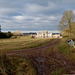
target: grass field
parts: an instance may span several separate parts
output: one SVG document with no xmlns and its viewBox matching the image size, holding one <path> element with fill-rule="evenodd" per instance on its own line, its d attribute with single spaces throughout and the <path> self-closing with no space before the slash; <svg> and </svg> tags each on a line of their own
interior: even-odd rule
<svg viewBox="0 0 75 75">
<path fill-rule="evenodd" d="M 67 60 L 63 59 L 63 56 L 69 60 L 70 62 L 74 62 L 75 64 L 75 49 L 73 47 L 69 46 L 69 44 L 67 42 L 68 38 L 57 39 L 43 38 L 32 38 L 29 36 L 23 36 L 16 38 L 4 39 L 0 39 L 0 50 L 3 51 L 19 50 L 20 48 L 20 50 L 24 49 L 29 48 L 37 47 L 47 43 L 50 42 L 49 46 L 51 46 L 50 48 L 45 50 L 45 52 L 45 53 L 43 52 L 44 50 L 42 50 L 44 48 L 41 48 L 42 52 L 41 50 L 42 54 L 43 55 L 46 57 L 41 57 L 47 60 L 45 62 L 46 66 L 46 67 L 50 67 L 49 70 L 50 68 L 49 73 L 52 75 L 56 75 L 65 74 L 67 73 L 67 69 L 66 71 L 65 67 L 62 67 L 63 64 L 61 64 L 62 61 L 68 62 Z M 17 58 L 19 57 L 8 57 L 8 58 L 10 62 L 4 63 L 5 65 L 6 63 L 6 67 L 4 67 L 8 70 L 10 69 L 11 72 L 8 71 L 8 73 L 14 73 L 14 75 L 36 75 L 37 71 L 35 67 L 38 65 L 34 65 L 31 60 L 27 59 L 21 57 Z M 35 58 L 31 57 L 30 59 L 32 58 L 33 60 L 34 58 L 33 63 L 36 58 L 37 59 L 36 55 L 37 57 L 36 53 L 35 56 Z M 10 63 L 12 65 L 7 65 Z M 3 60 L 4 62 L 8 61 L 6 60 L 7 61 Z M 36 52 L 33 53 L 32 55 L 34 56 L 33 54 Z M 60 56 L 61 54 L 61 57 L 59 57 Z M 59 44 L 58 42 L 59 40 Z M 39 53 L 38 51 L 37 53 Z M 58 56 L 59 58 L 58 60 Z M 60 63 L 58 63 L 59 61 Z M 13 66 L 14 64 L 14 68 Z M 39 65 L 40 67 L 40 64 Z"/>
<path fill-rule="evenodd" d="M 40 46 L 50 41 L 50 39 L 46 38 L 48 39 L 44 38 L 32 38 L 29 36 L 20 36 L 22 37 L 11 39 L 13 38 L 7 39 L 0 39 L 0 51 L 4 51 L 13 50 L 22 49 L 35 47 Z"/>
</svg>

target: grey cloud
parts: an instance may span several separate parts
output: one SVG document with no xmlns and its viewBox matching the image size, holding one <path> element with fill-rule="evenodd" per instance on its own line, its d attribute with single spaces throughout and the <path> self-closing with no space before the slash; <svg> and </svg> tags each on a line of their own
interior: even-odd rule
<svg viewBox="0 0 75 75">
<path fill-rule="evenodd" d="M 74 10 L 75 13 L 75 8 L 73 7 L 75 7 L 74 3 L 75 5 L 75 0 L 0 0 L 0 23 L 2 26 L 2 30 L 44 30 L 42 29 L 51 30 L 57 30 L 57 26 L 61 18 L 64 11 L 70 9 Z"/>
</svg>

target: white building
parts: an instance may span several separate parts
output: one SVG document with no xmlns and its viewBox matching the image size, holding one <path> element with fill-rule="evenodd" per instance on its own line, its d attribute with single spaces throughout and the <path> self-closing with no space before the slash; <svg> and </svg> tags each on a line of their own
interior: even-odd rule
<svg viewBox="0 0 75 75">
<path fill-rule="evenodd" d="M 61 34 L 59 33 L 48 33 L 48 31 L 42 31 L 42 33 L 38 32 L 36 36 L 38 38 L 62 38 Z"/>
</svg>

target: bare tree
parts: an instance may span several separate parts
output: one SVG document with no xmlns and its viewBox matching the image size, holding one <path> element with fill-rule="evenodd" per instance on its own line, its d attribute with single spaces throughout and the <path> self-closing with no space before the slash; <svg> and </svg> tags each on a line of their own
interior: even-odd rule
<svg viewBox="0 0 75 75">
<path fill-rule="evenodd" d="M 65 11 L 63 15 L 59 24 L 58 27 L 60 30 L 66 30 L 68 27 L 69 33 L 69 37 L 71 37 L 71 24 L 74 20 L 74 15 L 72 10 L 68 10 L 66 11 Z"/>
</svg>

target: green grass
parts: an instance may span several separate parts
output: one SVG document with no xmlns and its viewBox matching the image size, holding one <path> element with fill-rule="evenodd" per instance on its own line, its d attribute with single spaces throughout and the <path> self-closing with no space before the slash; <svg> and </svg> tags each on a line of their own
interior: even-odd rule
<svg viewBox="0 0 75 75">
<path fill-rule="evenodd" d="M 5 72 L 7 75 L 36 75 L 36 72 L 35 69 L 30 61 L 24 58 L 21 58 L 21 57 L 19 58 L 18 57 L 9 57 L 9 58 L 4 55 L 2 57 L 3 58 L 3 63 L 1 59 L 1 56 L 0 56 L 0 75 L 6 75 L 4 74 L 4 71 L 1 71 L 5 69 Z M 3 65 L 2 65 L 3 64 Z M 2 70 L 1 69 L 2 69 Z"/>
<path fill-rule="evenodd" d="M 75 61 L 75 48 L 71 47 L 67 42 L 67 38 L 63 38 L 63 40 L 62 38 L 58 47 L 59 52 L 63 53 L 63 55 L 64 53 L 66 57 L 70 60 Z"/>
<path fill-rule="evenodd" d="M 65 74 L 65 70 L 62 68 L 58 68 L 60 69 L 52 70 L 51 75 L 64 75 Z"/>
<path fill-rule="evenodd" d="M 3 50 L 1 51 L 13 50 L 22 49 L 35 47 L 40 46 L 50 41 L 50 39 L 46 38 L 48 39 L 44 38 L 32 38 L 28 36 L 21 36 L 21 37 L 13 39 L 12 38 L 8 39 L 0 39 L 0 51 Z"/>
</svg>

